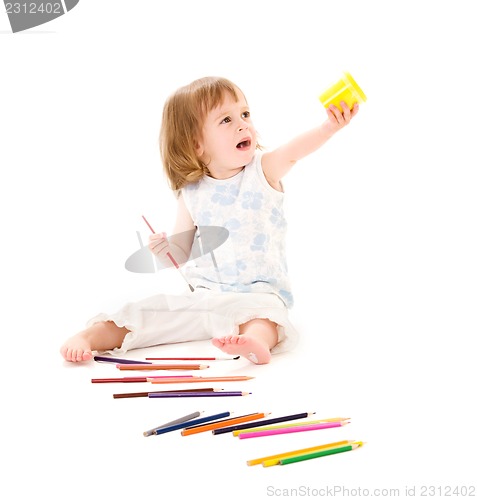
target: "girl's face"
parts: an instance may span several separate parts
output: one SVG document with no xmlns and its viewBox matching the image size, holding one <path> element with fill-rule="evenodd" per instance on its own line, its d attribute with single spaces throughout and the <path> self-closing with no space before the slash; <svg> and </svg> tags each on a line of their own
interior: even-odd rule
<svg viewBox="0 0 477 500">
<path fill-rule="evenodd" d="M 249 108 L 243 95 L 238 91 L 239 98 L 236 103 L 233 96 L 227 94 L 222 104 L 210 111 L 206 117 L 202 131 L 202 138 L 198 141 L 197 150 L 199 158 L 205 163 L 212 177 L 219 179 L 229 178 L 241 171 L 243 167 L 251 161 L 256 149 L 256 132 L 250 117 Z"/>
</svg>

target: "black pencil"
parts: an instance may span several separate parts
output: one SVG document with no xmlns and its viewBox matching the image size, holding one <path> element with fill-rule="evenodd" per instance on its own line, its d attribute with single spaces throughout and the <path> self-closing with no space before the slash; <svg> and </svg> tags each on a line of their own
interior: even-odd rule
<svg viewBox="0 0 477 500">
<path fill-rule="evenodd" d="M 213 430 L 212 433 L 215 434 L 221 434 L 231 432 L 237 430 L 245 429 L 263 426 L 265 425 L 283 422 L 304 418 L 305 418 L 315 413 L 313 412 L 305 412 L 307 413 L 302 413 L 268 419 L 257 422 L 241 424 L 236 425 Z"/>
</svg>

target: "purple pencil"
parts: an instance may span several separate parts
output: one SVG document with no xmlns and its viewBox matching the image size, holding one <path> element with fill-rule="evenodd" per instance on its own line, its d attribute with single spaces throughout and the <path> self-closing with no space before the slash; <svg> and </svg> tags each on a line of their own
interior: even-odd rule
<svg viewBox="0 0 477 500">
<path fill-rule="evenodd" d="M 232 391 L 223 391 L 211 392 L 213 391 L 205 392 L 179 392 L 156 392 L 148 393 L 148 398 L 169 398 L 192 397 L 215 397 L 240 396 L 244 396 L 252 394 L 248 392 Z"/>
</svg>

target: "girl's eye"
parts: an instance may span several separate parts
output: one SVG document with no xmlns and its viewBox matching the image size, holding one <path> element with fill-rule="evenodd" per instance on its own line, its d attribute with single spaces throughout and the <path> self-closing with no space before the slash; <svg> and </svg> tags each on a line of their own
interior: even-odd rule
<svg viewBox="0 0 477 500">
<path fill-rule="evenodd" d="M 249 118 L 250 116 L 250 112 L 248 111 L 246 111 L 242 113 L 242 117 L 245 118 Z"/>
<path fill-rule="evenodd" d="M 222 121 L 222 123 L 229 123 L 231 122 L 231 118 L 227 116 L 228 117 L 225 117 Z"/>
</svg>

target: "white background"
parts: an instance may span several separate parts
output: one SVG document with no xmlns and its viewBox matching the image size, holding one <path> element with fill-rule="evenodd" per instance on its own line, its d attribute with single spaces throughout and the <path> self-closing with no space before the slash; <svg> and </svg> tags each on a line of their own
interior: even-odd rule
<svg viewBox="0 0 477 500">
<path fill-rule="evenodd" d="M 477 169 L 475 107 L 477 34 L 471 1 L 359 1 L 230 2 L 83 0 L 68 15 L 23 33 L 11 34 L 6 14 L 0 13 L 0 105 L 2 348 L 2 442 L 5 498 L 141 498 L 263 498 L 292 495 L 315 497 L 327 486 L 370 490 L 397 488 L 403 498 L 407 488 L 433 486 L 476 486 L 475 370 Z M 91 385 L 90 378 L 117 374 L 110 365 L 71 366 L 57 354 L 63 341 L 81 328 L 90 316 L 159 291 L 181 291 L 182 283 L 175 274 L 131 274 L 124 269 L 125 259 L 139 248 L 137 230 L 147 240 L 142 214 L 159 230 L 171 230 L 175 203 L 161 170 L 157 141 L 163 102 L 172 91 L 198 77 L 215 74 L 230 78 L 245 92 L 263 144 L 270 149 L 326 119 L 317 96 L 344 71 L 350 71 L 369 98 L 354 121 L 316 153 L 299 163 L 286 179 L 289 227 L 289 266 L 297 304 L 291 316 L 303 335 L 298 349 L 262 368 L 246 364 L 212 366 L 212 373 L 241 373 L 257 377 L 241 387 L 254 393 L 235 402 L 112 400 L 113 387 Z M 227 436 L 169 434 L 145 439 L 141 432 L 199 408 L 209 413 L 231 409 L 237 414 L 269 410 L 275 416 L 314 410 L 317 417 L 352 417 L 347 428 L 243 442 Z M 355 452 L 280 468 L 247 467 L 246 459 L 347 438 L 367 441 L 367 445 Z M 193 346 L 170 346 L 153 353 L 211 353 L 208 343 Z"/>
</svg>

